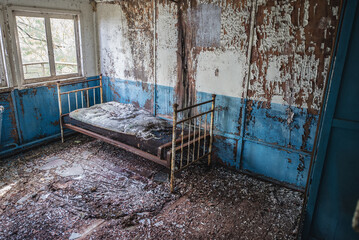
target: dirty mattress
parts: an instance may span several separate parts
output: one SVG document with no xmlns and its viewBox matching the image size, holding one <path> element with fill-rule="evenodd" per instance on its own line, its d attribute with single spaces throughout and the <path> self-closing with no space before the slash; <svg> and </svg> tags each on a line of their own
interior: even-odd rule
<svg viewBox="0 0 359 240">
<path fill-rule="evenodd" d="M 171 142 L 172 132 L 172 126 L 171 122 L 155 117 L 149 112 L 143 109 L 138 108 L 131 104 L 124 104 L 112 101 L 110 102 L 95 105 L 88 108 L 77 109 L 64 118 L 64 123 L 74 125 L 124 143 L 155 155 L 157 155 L 157 148 L 162 145 L 168 142 Z"/>
</svg>

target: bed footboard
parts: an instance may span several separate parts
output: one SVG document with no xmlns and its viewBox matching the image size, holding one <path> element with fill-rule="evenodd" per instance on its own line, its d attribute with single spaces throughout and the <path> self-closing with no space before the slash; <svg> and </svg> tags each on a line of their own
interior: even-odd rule
<svg viewBox="0 0 359 240">
<path fill-rule="evenodd" d="M 157 156 L 120 142 L 80 127 L 74 126 L 70 124 L 64 124 L 63 118 L 72 111 L 81 108 L 87 108 L 98 103 L 103 103 L 103 97 L 102 74 L 99 78 L 68 83 L 64 83 L 58 82 L 57 85 L 61 135 L 62 142 L 64 142 L 64 127 L 68 128 L 73 130 L 104 141 L 160 164 L 170 169 L 170 189 L 172 193 L 174 189 L 175 173 L 184 169 L 202 159 L 207 158 L 208 165 L 211 165 L 215 104 L 216 95 L 213 94 L 211 100 L 196 104 L 178 110 L 178 104 L 173 104 L 173 119 L 172 142 L 169 142 L 159 147 Z M 79 89 L 73 90 L 61 91 L 61 87 L 74 84 L 91 82 L 89 81 L 99 81 L 99 85 L 95 86 L 83 86 Z M 98 87 L 99 93 L 95 94 Z M 62 104 L 67 101 L 67 104 Z"/>
<path fill-rule="evenodd" d="M 211 100 L 204 102 L 180 109 L 178 109 L 178 104 L 173 104 L 173 116 L 172 149 L 167 152 L 167 161 L 170 161 L 170 189 L 172 193 L 174 190 L 175 173 L 180 171 L 198 161 L 207 157 L 209 167 L 211 165 L 211 161 L 213 138 L 214 117 L 215 107 L 215 100 L 216 96 L 214 93 Z M 203 107 L 207 104 L 211 104 L 211 109 L 200 113 L 197 112 L 192 116 L 179 119 L 179 115 L 187 111 L 192 111 L 198 107 Z M 178 140 L 177 137 L 178 127 L 180 130 L 180 135 Z"/>
</svg>

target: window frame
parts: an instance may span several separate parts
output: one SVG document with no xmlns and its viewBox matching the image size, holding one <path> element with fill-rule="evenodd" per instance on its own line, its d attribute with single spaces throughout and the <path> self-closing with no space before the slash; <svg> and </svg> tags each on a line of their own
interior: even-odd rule
<svg viewBox="0 0 359 240">
<path fill-rule="evenodd" d="M 4 83 L 0 82 L 0 89 L 2 90 L 6 90 L 14 86 L 11 84 L 10 78 L 11 74 L 10 73 L 10 69 L 8 68 L 9 64 L 9 59 L 6 51 L 7 47 L 7 44 L 5 34 L 6 36 L 5 19 L 4 9 L 3 5 L 0 5 L 0 70 L 3 74 L 4 79 L 5 81 Z"/>
<path fill-rule="evenodd" d="M 56 80 L 65 80 L 79 77 L 83 77 L 83 69 L 81 37 L 80 18 L 81 11 L 64 10 L 26 7 L 10 7 L 9 9 L 11 16 L 9 22 L 14 41 L 15 65 L 15 70 L 18 76 L 19 81 L 18 84 L 20 86 L 32 84 L 36 84 Z M 22 59 L 17 27 L 16 18 L 17 16 L 32 17 L 39 17 L 44 18 L 46 39 L 47 43 L 50 73 L 50 76 L 34 78 L 25 79 Z M 74 27 L 77 62 L 77 73 L 61 75 L 56 75 L 56 68 L 52 40 L 51 25 L 51 18 L 64 19 L 74 19 Z"/>
</svg>

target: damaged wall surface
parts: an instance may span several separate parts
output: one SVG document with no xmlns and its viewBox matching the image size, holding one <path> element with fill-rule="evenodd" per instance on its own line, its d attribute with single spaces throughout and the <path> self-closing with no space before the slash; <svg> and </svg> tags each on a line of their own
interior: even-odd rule
<svg viewBox="0 0 359 240">
<path fill-rule="evenodd" d="M 6 154 L 18 149 L 32 145 L 58 136 L 60 132 L 59 121 L 59 112 L 57 98 L 57 92 L 55 83 L 40 84 L 17 86 L 19 80 L 17 74 L 15 73 L 8 77 L 13 84 L 13 88 L 0 88 L 0 104 L 6 108 L 3 117 L 3 127 L 1 132 L 0 155 Z M 9 6 L 15 7 L 20 6 L 70 10 L 77 10 L 81 11 L 80 16 L 81 30 L 80 28 L 81 40 L 81 45 L 83 61 L 83 72 L 84 76 L 93 76 L 97 75 L 97 59 L 96 52 L 93 15 L 93 11 L 91 6 L 87 0 L 72 0 L 50 1 L 34 0 L 30 2 L 23 0 L 0 0 L 0 4 L 4 4 L 2 11 L 5 16 L 5 26 L 7 27 L 8 17 L 6 11 Z M 14 40 L 7 28 L 2 31 L 7 32 L 6 39 L 9 41 L 7 45 L 6 54 L 10 56 L 14 50 L 11 47 Z M 13 69 L 14 65 L 10 60 L 10 65 L 6 68 Z M 76 88 L 76 85 L 72 85 L 67 89 Z"/>
<path fill-rule="evenodd" d="M 353 217 L 359 197 L 358 185 L 359 179 L 359 163 L 358 159 L 359 153 L 359 82 L 359 73 L 358 69 L 359 55 L 359 6 L 358 1 L 344 1 L 343 12 L 341 19 L 340 35 L 334 55 L 336 63 L 333 67 L 333 73 L 328 82 L 328 90 L 325 99 L 326 110 L 321 118 L 321 131 L 318 137 L 317 152 L 311 178 L 311 182 L 308 192 L 308 197 L 303 234 L 303 239 L 359 239 L 359 233 L 355 226 Z"/>
<path fill-rule="evenodd" d="M 99 53 L 102 73 L 106 76 L 106 97 L 110 100 L 134 103 L 149 110 L 158 115 L 170 115 L 172 111 L 172 104 L 176 102 L 183 106 L 209 99 L 212 93 L 217 94 L 217 112 L 215 117 L 216 139 L 216 154 L 227 165 L 246 172 L 262 176 L 292 185 L 299 189 L 303 189 L 306 183 L 323 96 L 331 60 L 337 25 L 339 20 L 340 0 L 293 1 L 235 0 L 205 0 L 177 1 L 155 0 L 150 1 L 136 0 L 134 1 L 97 1 L 97 26 L 99 33 Z"/>
<path fill-rule="evenodd" d="M 154 89 L 154 48 L 153 3 L 150 1 L 123 1 L 119 2 L 110 2 L 111 4 L 97 4 L 98 20 L 98 27 L 99 41 L 101 45 L 100 57 L 101 69 L 103 74 L 111 79 L 105 87 L 105 93 L 107 100 L 112 99 L 126 103 L 132 103 L 138 106 L 153 109 Z"/>
</svg>

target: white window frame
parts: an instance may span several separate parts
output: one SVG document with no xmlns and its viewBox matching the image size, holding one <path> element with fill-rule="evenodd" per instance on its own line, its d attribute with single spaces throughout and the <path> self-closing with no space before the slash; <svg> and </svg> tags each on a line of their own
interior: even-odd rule
<svg viewBox="0 0 359 240">
<path fill-rule="evenodd" d="M 24 7 L 8 7 L 9 15 L 9 22 L 11 34 L 15 36 L 13 45 L 15 56 L 15 71 L 19 80 L 18 83 L 20 86 L 39 83 L 47 82 L 55 80 L 63 80 L 72 79 L 78 77 L 83 77 L 82 46 L 81 44 L 80 17 L 81 12 L 79 11 L 66 10 L 52 9 L 38 8 Z M 16 16 L 37 17 L 41 17 L 45 19 L 45 27 L 50 69 L 50 74 L 51 76 L 27 79 L 26 80 L 24 76 L 22 59 L 18 35 L 16 20 Z M 56 75 L 55 63 L 53 47 L 52 43 L 52 39 L 50 18 L 70 19 L 74 19 L 76 49 L 77 59 L 77 73 L 72 74 L 60 75 Z"/>
<path fill-rule="evenodd" d="M 11 87 L 12 87 L 12 85 L 10 81 L 10 69 L 8 68 L 9 64 L 9 60 L 7 55 L 6 52 L 7 47 L 5 36 L 6 29 L 5 27 L 4 14 L 4 10 L 3 5 L 0 5 L 0 71 L 1 71 L 5 81 L 0 81 L 0 89 L 7 89 Z"/>
</svg>

